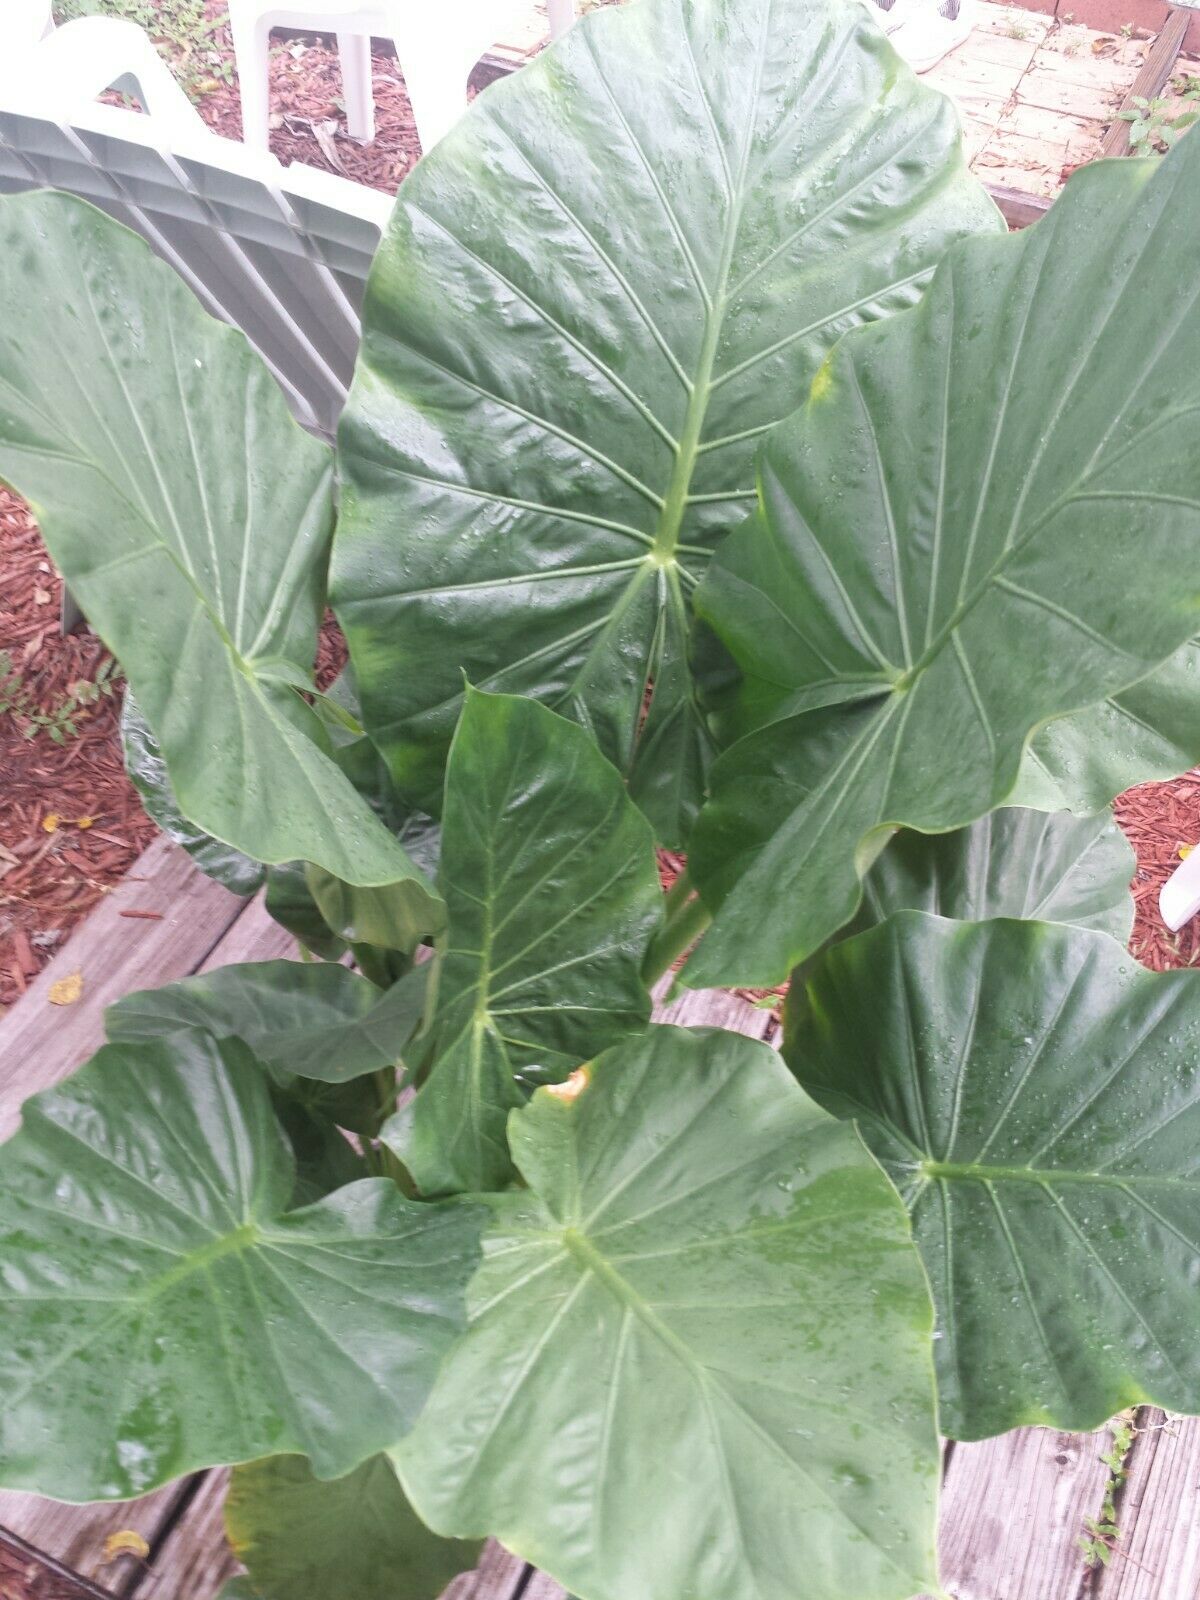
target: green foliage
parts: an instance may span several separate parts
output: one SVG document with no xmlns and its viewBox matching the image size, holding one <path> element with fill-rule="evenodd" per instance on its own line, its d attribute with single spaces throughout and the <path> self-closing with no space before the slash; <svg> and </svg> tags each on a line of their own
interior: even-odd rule
<svg viewBox="0 0 1200 1600">
<path fill-rule="evenodd" d="M 1128 1476 L 1125 1463 L 1137 1432 L 1130 1415 L 1114 1418 L 1110 1424 L 1111 1442 L 1108 1452 L 1099 1458 L 1109 1470 L 1099 1517 L 1084 1517 L 1085 1535 L 1080 1535 L 1077 1541 L 1083 1556 L 1084 1565 L 1090 1568 L 1109 1565 L 1121 1532 L 1117 1519 L 1117 1497 Z"/>
<path fill-rule="evenodd" d="M 972 238 L 950 249 L 917 310 L 845 335 L 818 376 L 807 404 L 770 435 L 760 457 L 760 508 L 720 546 L 695 602 L 741 672 L 720 694 L 721 724 L 732 743 L 712 770 L 712 797 L 691 841 L 690 868 L 717 918 L 684 977 L 694 985 L 779 983 L 857 911 L 863 873 L 896 823 L 930 833 L 963 826 L 1011 797 L 1026 749 L 1044 723 L 1135 685 L 1197 633 L 1200 593 L 1177 581 L 1178 551 L 1200 536 L 1200 457 L 1189 444 L 1200 399 L 1200 316 L 1196 316 L 1192 248 L 1178 219 L 1200 205 L 1200 148 L 1185 142 L 1160 164 L 1099 163 L 1074 175 L 1043 225 L 1002 239 Z"/>
<path fill-rule="evenodd" d="M 472 1284 L 469 1331 L 445 1364 L 419 1426 L 396 1454 L 402 1480 L 421 1515 L 441 1533 L 496 1531 L 506 1545 L 595 1600 L 637 1600 L 687 1592 L 701 1573 L 704 1593 L 784 1600 L 801 1584 L 810 1600 L 839 1600 L 847 1594 L 904 1596 L 934 1585 L 933 1522 L 939 1456 L 932 1411 L 928 1300 L 897 1198 L 849 1128 L 838 1129 L 797 1089 L 774 1051 L 737 1035 L 659 1027 L 598 1057 L 568 1097 L 543 1088 L 509 1123 L 512 1156 L 528 1187 L 491 1197 L 484 1266 Z M 856 1329 L 852 1346 L 830 1334 L 833 1309 Z"/>
<path fill-rule="evenodd" d="M 1176 115 L 1168 114 L 1181 102 L 1200 101 L 1200 78 L 1184 74 L 1172 79 L 1172 86 L 1178 92 L 1175 98 L 1160 96 L 1149 98 L 1134 95 L 1130 108 L 1117 112 L 1118 119 L 1129 123 L 1130 154 L 1134 156 L 1150 156 L 1165 153 L 1174 143 L 1181 133 L 1200 119 L 1200 112 L 1187 111 Z"/>
<path fill-rule="evenodd" d="M 0 714 L 14 717 L 26 739 L 32 739 L 44 731 L 53 743 L 61 745 L 78 735 L 80 722 L 88 710 L 102 698 L 110 698 L 122 680 L 121 670 L 113 658 L 106 655 L 99 664 L 93 679 L 81 679 L 72 684 L 65 695 L 46 712 L 39 708 L 32 689 L 24 679 L 9 650 L 0 649 Z"/>
<path fill-rule="evenodd" d="M 424 1527 L 410 1506 L 387 1456 L 374 1456 L 348 1476 L 327 1483 L 315 1478 L 302 1457 L 278 1456 L 236 1468 L 225 1505 L 226 1527 L 234 1553 L 248 1569 L 250 1593 L 264 1600 L 328 1600 L 334 1594 L 348 1600 L 435 1600 L 458 1573 L 470 1569 L 478 1558 L 480 1544 L 441 1538 Z"/>
<path fill-rule="evenodd" d="M 1141 1398 L 1200 1411 L 1193 1296 L 1200 1269 L 1197 974 L 1145 975 L 1126 956 L 1131 858 L 1105 807 L 1120 789 L 1200 760 L 1200 589 L 1186 581 L 1200 538 L 1200 317 L 1192 220 L 1200 207 L 1200 143 L 1076 174 L 1045 220 L 1012 238 L 964 166 L 950 104 L 915 80 L 854 0 L 644 0 L 597 9 L 524 72 L 487 92 L 405 182 L 366 293 L 363 350 L 340 440 L 337 535 L 330 452 L 302 434 L 241 336 L 213 323 L 143 243 L 79 201 L 45 193 L 0 201 L 0 472 L 30 499 L 57 562 L 128 678 L 126 762 L 154 817 L 219 882 L 264 900 L 307 958 L 229 968 L 126 997 L 107 1014 L 110 1043 L 63 1086 L 35 1100 L 0 1157 L 1 1483 L 64 1497 L 126 1496 L 203 1465 L 236 1465 L 228 1522 L 259 1600 L 432 1596 L 485 1534 L 544 1566 L 582 1600 L 899 1600 L 938 1589 L 932 1548 L 938 1429 L 970 1439 L 1030 1421 L 1082 1428 Z M 760 985 L 793 975 L 781 1059 L 737 1034 L 651 1025 L 649 990 L 700 936 L 685 982 Z M 328 566 L 352 665 L 322 693 L 313 678 Z M 1109 1501 L 1086 1535 L 1089 1560 L 1112 1555 L 1124 1435 L 1115 1436 Z M 687 847 L 687 870 L 666 896 L 658 887 L 654 838 Z"/>
<path fill-rule="evenodd" d="M 352 648 L 367 726 L 411 802 L 434 810 L 464 681 L 540 698 L 588 728 L 668 843 L 680 843 L 697 811 L 713 749 L 686 663 L 691 595 L 715 544 L 754 502 L 754 450 L 771 425 L 799 404 L 829 347 L 848 326 L 910 304 L 950 240 L 1001 222 L 964 165 L 951 105 L 897 65 L 865 11 L 833 0 L 771 6 L 768 0 L 659 1 L 599 11 L 516 78 L 495 85 L 406 180 L 367 290 L 362 356 L 339 440 L 345 494 L 333 567 L 333 602 Z"/>
<path fill-rule="evenodd" d="M 830 952 L 818 966 L 784 1046 L 788 1063 L 809 1092 L 836 1115 L 853 1119 L 907 1201 L 937 1307 L 941 1337 L 936 1345 L 941 1427 L 954 1438 L 976 1439 L 1030 1422 L 1086 1431 L 1123 1406 L 1144 1402 L 1200 1413 L 1200 1356 L 1190 1322 L 1200 1244 L 1200 1076 L 1195 1046 L 1200 1033 L 1200 974 L 1144 972 L 1108 935 L 1067 926 L 1006 920 L 959 923 L 908 910 Z"/>
</svg>

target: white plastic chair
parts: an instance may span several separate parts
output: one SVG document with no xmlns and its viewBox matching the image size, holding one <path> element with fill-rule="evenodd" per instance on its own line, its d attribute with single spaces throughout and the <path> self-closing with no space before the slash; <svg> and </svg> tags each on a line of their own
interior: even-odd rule
<svg viewBox="0 0 1200 1600">
<path fill-rule="evenodd" d="M 444 5 L 432 0 L 229 0 L 229 12 L 239 79 L 245 143 L 266 150 L 269 136 L 268 54 L 271 30 L 286 27 L 336 33 L 348 128 L 351 136 L 365 143 L 374 137 L 374 104 L 372 92 L 370 38 L 389 38 L 394 42 L 422 150 L 427 150 L 455 123 L 465 104 L 467 77 L 489 45 L 495 40 L 506 11 L 493 0 L 452 0 Z M 551 37 L 559 37 L 574 20 L 574 0 L 547 0 Z"/>
<path fill-rule="evenodd" d="M 0 59 L 6 61 L 10 51 L 39 41 L 53 28 L 52 0 L 0 0 Z"/>
<path fill-rule="evenodd" d="M 273 156 L 220 137 L 207 128 L 140 28 L 117 19 L 85 18 L 66 24 L 48 37 L 11 50 L 0 47 L 0 194 L 50 186 L 77 194 L 139 233 L 180 275 L 210 312 L 242 330 L 274 374 L 301 425 L 330 440 L 346 398 L 359 343 L 360 309 L 368 270 L 391 206 L 390 196 L 300 164 L 284 168 Z M 95 101 L 114 82 L 134 91 L 147 113 Z M 64 592 L 63 625 L 67 630 L 80 619 L 76 605 Z"/>
</svg>

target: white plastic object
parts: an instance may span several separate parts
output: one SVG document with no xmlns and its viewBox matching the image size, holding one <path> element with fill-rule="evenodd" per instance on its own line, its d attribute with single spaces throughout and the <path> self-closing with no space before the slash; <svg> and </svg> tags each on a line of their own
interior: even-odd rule
<svg viewBox="0 0 1200 1600">
<path fill-rule="evenodd" d="M 1160 913 L 1165 924 L 1174 933 L 1200 912 L 1200 847 L 1189 854 L 1161 888 L 1159 899 Z"/>
<path fill-rule="evenodd" d="M 467 76 L 496 36 L 506 17 L 494 0 L 456 0 L 443 6 L 426 0 L 229 0 L 229 14 L 239 81 L 245 143 L 257 149 L 267 150 L 269 137 L 268 53 L 272 29 L 291 28 L 334 33 L 337 37 L 348 129 L 352 137 L 365 142 L 374 137 L 374 107 L 371 83 L 370 38 L 390 38 L 394 44 L 422 150 L 427 150 L 450 129 L 465 107 Z M 574 0 L 547 0 L 551 37 L 560 37 L 574 21 Z"/>
<path fill-rule="evenodd" d="M 894 0 L 890 8 L 886 9 L 877 4 L 877 0 L 868 0 L 870 10 L 876 21 L 886 34 L 890 36 L 896 33 L 903 25 L 920 0 Z"/>
<path fill-rule="evenodd" d="M 23 109 L 64 118 L 77 117 L 107 89 L 117 87 L 134 93 L 147 113 L 155 119 L 158 134 L 187 145 L 205 141 L 211 134 L 147 36 L 134 22 L 113 18 L 87 17 L 66 23 L 38 41 L 5 56 L 0 66 L 0 103 L 7 109 Z"/>
<path fill-rule="evenodd" d="M 949 53 L 963 43 L 971 33 L 975 22 L 975 0 L 922 0 L 913 0 L 906 10 L 901 26 L 891 35 L 892 45 L 918 74 L 929 71 Z"/>
<path fill-rule="evenodd" d="M 6 62 L 9 51 L 36 43 L 53 29 L 52 0 L 0 0 L 0 49 Z"/>
</svg>

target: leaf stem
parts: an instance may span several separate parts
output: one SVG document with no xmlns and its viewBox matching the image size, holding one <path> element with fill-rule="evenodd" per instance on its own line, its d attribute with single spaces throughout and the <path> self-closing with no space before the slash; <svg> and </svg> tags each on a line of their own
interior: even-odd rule
<svg viewBox="0 0 1200 1600">
<path fill-rule="evenodd" d="M 663 923 L 651 941 L 642 965 L 642 979 L 650 989 L 672 966 L 678 957 L 690 948 L 711 922 L 712 914 L 697 895 L 693 894 L 685 872 L 665 898 Z"/>
</svg>

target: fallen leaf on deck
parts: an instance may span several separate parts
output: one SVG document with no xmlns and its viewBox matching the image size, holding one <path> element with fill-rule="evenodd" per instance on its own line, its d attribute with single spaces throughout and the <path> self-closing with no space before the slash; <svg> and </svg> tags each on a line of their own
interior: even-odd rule
<svg viewBox="0 0 1200 1600">
<path fill-rule="evenodd" d="M 83 978 L 81 972 L 75 972 L 52 983 L 49 988 L 47 998 L 51 1004 L 61 1006 L 74 1004 L 80 999 L 83 989 Z"/>
<path fill-rule="evenodd" d="M 125 1554 L 131 1554 L 143 1560 L 148 1559 L 151 1547 L 142 1535 L 132 1530 L 121 1530 L 107 1536 L 104 1541 L 102 1563 L 110 1562 Z"/>
</svg>

